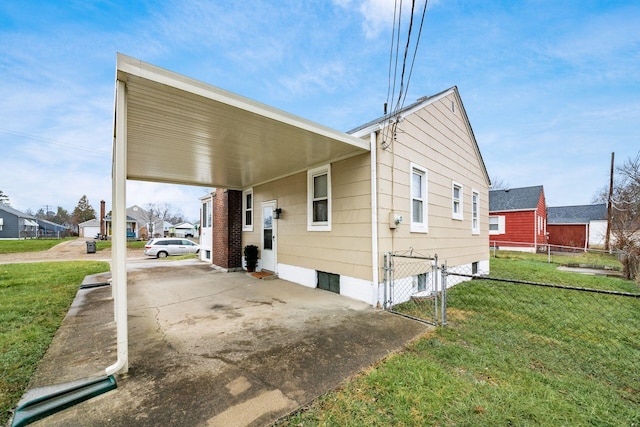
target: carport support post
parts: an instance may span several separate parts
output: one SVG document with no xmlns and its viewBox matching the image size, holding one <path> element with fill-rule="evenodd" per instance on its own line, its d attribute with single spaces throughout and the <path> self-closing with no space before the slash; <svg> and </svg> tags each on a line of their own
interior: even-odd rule
<svg viewBox="0 0 640 427">
<path fill-rule="evenodd" d="M 126 144 L 126 84 L 118 79 L 116 90 L 115 135 L 113 151 L 112 180 L 112 289 L 114 300 L 114 310 L 117 332 L 117 362 L 105 369 L 107 375 L 112 375 L 118 373 L 128 373 L 128 325 L 126 254 L 126 173 L 127 169 Z"/>
</svg>

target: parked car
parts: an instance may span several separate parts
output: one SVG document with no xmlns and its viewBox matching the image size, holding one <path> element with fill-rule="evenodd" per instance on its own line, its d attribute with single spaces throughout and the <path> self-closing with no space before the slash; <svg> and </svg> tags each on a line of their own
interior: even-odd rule
<svg viewBox="0 0 640 427">
<path fill-rule="evenodd" d="M 187 239 L 173 238 L 152 238 L 146 243 L 144 251 L 145 255 L 159 258 L 163 258 L 168 256 L 190 254 L 197 254 L 200 248 L 199 245 Z"/>
</svg>

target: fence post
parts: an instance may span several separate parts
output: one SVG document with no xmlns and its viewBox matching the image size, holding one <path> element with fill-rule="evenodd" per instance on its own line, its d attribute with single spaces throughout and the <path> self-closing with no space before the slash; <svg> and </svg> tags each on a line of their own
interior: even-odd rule
<svg viewBox="0 0 640 427">
<path fill-rule="evenodd" d="M 441 282 L 442 286 L 442 293 L 441 302 L 442 306 L 441 313 L 442 318 L 441 322 L 441 326 L 446 326 L 447 323 L 446 320 L 447 292 L 447 276 L 448 276 L 446 260 L 442 267 L 442 278 Z"/>
<path fill-rule="evenodd" d="M 550 251 L 551 245 L 549 244 L 547 244 L 548 252 L 548 262 L 550 265 L 551 261 L 551 256 Z"/>
<path fill-rule="evenodd" d="M 388 253 L 384 253 L 383 269 L 384 273 L 383 275 L 384 287 L 383 303 L 383 307 L 386 311 L 388 308 L 387 288 L 389 284 L 388 281 Z"/>
</svg>

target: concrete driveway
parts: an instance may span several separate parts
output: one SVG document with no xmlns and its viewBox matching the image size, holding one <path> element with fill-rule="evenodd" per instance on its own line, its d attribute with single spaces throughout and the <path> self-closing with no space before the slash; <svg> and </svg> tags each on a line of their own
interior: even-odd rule
<svg viewBox="0 0 640 427">
<path fill-rule="evenodd" d="M 258 280 L 241 273 L 223 273 L 195 260 L 177 263 L 157 262 L 158 269 L 140 265 L 129 273 L 129 316 L 130 374 L 118 377 L 118 388 L 35 423 L 44 426 L 226 426 L 267 425 L 332 389 L 348 378 L 405 345 L 409 341 L 428 331 L 427 325 L 374 309 L 366 304 L 322 290 L 307 288 L 281 280 Z M 31 382 L 27 396 L 38 392 L 36 388 L 103 374 L 103 369 L 116 360 L 112 289 L 108 286 L 79 291 L 71 309 Z"/>
</svg>

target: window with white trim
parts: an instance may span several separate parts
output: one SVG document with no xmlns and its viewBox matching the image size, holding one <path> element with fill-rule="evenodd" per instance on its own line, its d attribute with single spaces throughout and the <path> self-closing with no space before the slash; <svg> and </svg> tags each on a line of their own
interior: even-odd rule
<svg viewBox="0 0 640 427">
<path fill-rule="evenodd" d="M 411 214 L 410 231 L 413 232 L 420 232 L 424 233 L 428 232 L 427 187 L 427 170 L 415 164 L 411 164 L 410 189 L 411 203 L 410 210 Z"/>
<path fill-rule="evenodd" d="M 331 171 L 330 164 L 307 171 L 307 194 L 308 204 L 307 215 L 308 219 L 307 226 L 307 231 L 331 231 Z"/>
<path fill-rule="evenodd" d="M 489 216 L 489 234 L 492 235 L 505 234 L 505 216 Z"/>
<path fill-rule="evenodd" d="M 3 218 L 0 218 L 0 231 L 4 230 L 3 229 Z"/>
<path fill-rule="evenodd" d="M 253 197 L 253 190 L 251 187 L 250 189 L 244 190 L 242 194 L 242 201 L 243 223 L 243 231 L 253 231 L 253 211 L 254 213 L 253 206 L 254 202 Z"/>
<path fill-rule="evenodd" d="M 463 188 L 461 184 L 452 181 L 452 219 L 463 220 Z"/>
<path fill-rule="evenodd" d="M 212 221 L 211 200 L 208 200 L 202 203 L 202 216 L 201 223 L 203 228 L 207 228 L 212 226 Z"/>
<path fill-rule="evenodd" d="M 472 190 L 472 201 L 471 205 L 472 211 L 472 234 L 480 234 L 479 213 L 479 192 L 475 190 Z"/>
</svg>

